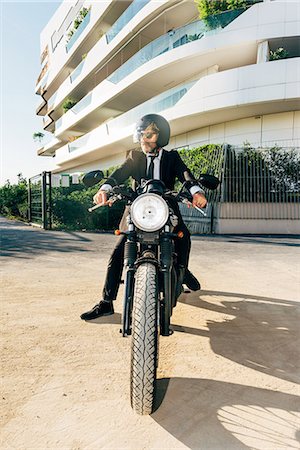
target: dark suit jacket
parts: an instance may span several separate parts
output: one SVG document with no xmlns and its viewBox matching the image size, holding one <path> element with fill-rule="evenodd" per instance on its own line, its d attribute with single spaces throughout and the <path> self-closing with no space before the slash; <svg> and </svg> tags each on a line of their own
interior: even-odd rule
<svg viewBox="0 0 300 450">
<path fill-rule="evenodd" d="M 197 184 L 193 176 L 176 151 L 173 150 L 167 151 L 163 149 L 163 153 L 161 157 L 160 168 L 160 178 L 169 190 L 173 190 L 176 179 L 177 177 L 181 182 L 190 181 L 194 184 Z M 140 150 L 132 150 L 125 161 L 120 168 L 116 169 L 111 175 L 111 177 L 105 182 L 113 186 L 116 184 L 121 184 L 131 176 L 139 185 L 141 180 L 146 178 L 147 159 L 144 153 Z"/>
</svg>

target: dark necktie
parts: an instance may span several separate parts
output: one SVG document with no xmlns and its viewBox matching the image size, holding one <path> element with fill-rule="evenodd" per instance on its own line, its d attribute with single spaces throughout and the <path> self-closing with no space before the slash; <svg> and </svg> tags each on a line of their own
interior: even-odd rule
<svg viewBox="0 0 300 450">
<path fill-rule="evenodd" d="M 154 158 L 156 158 L 156 156 L 150 156 L 151 161 L 150 162 L 147 172 L 147 175 L 146 176 L 148 180 L 154 178 Z"/>
</svg>

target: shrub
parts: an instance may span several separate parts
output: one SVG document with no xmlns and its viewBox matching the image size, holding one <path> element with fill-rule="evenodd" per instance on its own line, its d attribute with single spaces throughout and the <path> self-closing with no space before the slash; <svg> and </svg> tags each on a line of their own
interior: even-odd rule
<svg viewBox="0 0 300 450">
<path fill-rule="evenodd" d="M 207 25 L 208 29 L 214 29 L 218 27 L 224 27 L 230 22 L 230 18 L 224 16 L 223 12 L 230 11 L 235 11 L 240 10 L 242 13 L 242 10 L 256 3 L 262 2 L 264 0 L 195 0 L 199 13 L 199 18 Z"/>
<path fill-rule="evenodd" d="M 19 217 L 23 219 L 27 219 L 28 215 L 28 197 L 27 184 L 24 178 L 20 183 L 12 185 L 8 182 L 4 186 L 0 188 L 0 210 L 1 214 L 8 216 Z"/>
<path fill-rule="evenodd" d="M 88 212 L 88 208 L 92 206 L 92 199 L 99 187 L 86 188 L 81 185 L 74 185 L 67 188 L 54 188 L 52 191 L 52 208 L 53 226 L 56 228 L 64 228 L 77 230 L 79 229 L 96 230 L 109 230 L 117 228 L 123 212 L 124 206 L 124 202 L 119 202 L 111 207 L 106 206 L 98 209 L 91 213 Z"/>
<path fill-rule="evenodd" d="M 288 58 L 289 54 L 284 48 L 280 47 L 281 48 L 278 48 L 274 51 L 270 50 L 269 60 L 271 61 L 276 60 L 284 59 Z"/>
<path fill-rule="evenodd" d="M 74 106 L 76 105 L 77 101 L 73 100 L 75 99 L 67 98 L 62 105 L 62 107 L 64 111 L 64 113 L 65 113 Z"/>
<path fill-rule="evenodd" d="M 218 176 L 221 152 L 222 152 L 222 146 L 214 144 L 207 144 L 202 146 L 189 149 L 183 149 L 179 150 L 179 154 L 185 163 L 192 172 L 197 179 L 201 173 L 209 173 Z"/>
<path fill-rule="evenodd" d="M 77 16 L 74 20 L 73 24 L 73 28 L 70 29 L 67 36 L 67 43 L 71 39 L 73 35 L 79 27 L 90 10 L 90 8 L 87 8 L 83 7 L 79 12 Z"/>
</svg>

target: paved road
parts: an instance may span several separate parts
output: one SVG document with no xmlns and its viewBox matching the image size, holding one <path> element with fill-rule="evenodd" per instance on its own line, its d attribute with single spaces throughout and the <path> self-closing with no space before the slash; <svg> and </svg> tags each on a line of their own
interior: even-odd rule
<svg viewBox="0 0 300 450">
<path fill-rule="evenodd" d="M 119 336 L 122 289 L 115 304 L 116 315 L 87 324 L 79 319 L 80 313 L 94 304 L 99 295 L 110 250 L 116 237 L 106 234 L 75 232 L 48 232 L 2 218 L 2 280 L 1 327 L 3 338 L 1 365 L 3 377 L 1 448 L 34 449 L 178 449 L 300 449 L 299 388 L 299 252 L 300 240 L 295 237 L 237 236 L 193 237 L 190 269 L 201 279 L 202 288 L 200 292 L 182 295 L 172 319 L 174 336 L 160 339 L 160 354 L 157 411 L 149 417 L 138 417 L 131 410 L 129 404 L 129 375 L 130 341 Z"/>
</svg>

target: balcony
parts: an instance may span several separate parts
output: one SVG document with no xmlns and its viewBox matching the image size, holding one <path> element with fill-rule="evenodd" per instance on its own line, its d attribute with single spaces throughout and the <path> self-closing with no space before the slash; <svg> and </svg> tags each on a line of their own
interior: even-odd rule
<svg viewBox="0 0 300 450">
<path fill-rule="evenodd" d="M 43 98 L 39 98 L 38 103 L 36 109 L 36 115 L 44 116 L 46 112 L 47 108 L 47 101 Z"/>
<path fill-rule="evenodd" d="M 143 48 L 128 60 L 107 79 L 115 84 L 118 83 L 135 70 L 156 57 L 173 49 L 202 38 L 205 36 L 218 33 L 220 31 L 245 11 L 245 8 L 233 11 L 227 11 L 211 17 L 205 22 L 200 20 L 176 29 L 171 30 L 166 34 L 158 38 Z"/>
<path fill-rule="evenodd" d="M 117 132 L 119 129 L 127 127 L 134 124 L 137 120 L 145 114 L 150 111 L 153 113 L 161 113 L 166 110 L 175 106 L 181 99 L 191 88 L 195 84 L 197 80 L 196 80 L 181 85 L 171 89 L 149 100 L 125 113 L 116 118 L 111 120 L 106 123 L 108 129 L 108 133 L 111 134 Z"/>
<path fill-rule="evenodd" d="M 113 25 L 110 29 L 106 34 L 107 45 L 108 44 L 116 37 L 116 36 L 130 21 L 150 0 L 134 0 L 130 5 Z"/>
<path fill-rule="evenodd" d="M 53 120 L 50 116 L 46 115 L 43 119 L 43 128 L 45 131 L 49 131 L 49 132 L 53 133 L 55 129 L 55 124 Z"/>
<path fill-rule="evenodd" d="M 49 72 L 46 72 L 46 73 L 43 77 L 39 82 L 36 87 L 36 91 L 35 92 L 40 95 L 42 95 L 44 92 L 46 88 L 47 83 L 49 74 Z"/>
<path fill-rule="evenodd" d="M 47 44 L 44 50 L 41 55 L 41 64 L 43 64 L 43 63 L 47 56 L 48 58 L 49 54 L 49 49 Z"/>
<path fill-rule="evenodd" d="M 115 98 L 115 84 L 133 72 L 147 62 L 158 56 L 192 42 L 203 37 L 212 34 L 216 35 L 224 29 L 220 25 L 226 26 L 245 10 L 238 10 L 220 14 L 219 20 L 213 24 L 218 24 L 218 28 L 201 33 L 201 30 L 206 30 L 207 26 L 201 21 L 194 22 L 186 26 L 175 29 L 152 42 L 136 54 L 104 81 L 99 84 L 77 104 L 75 110 L 74 107 L 70 110 L 77 115 L 89 106 L 88 111 L 83 111 L 90 116 L 85 117 L 83 113 L 79 118 L 72 118 L 69 113 L 57 123 L 56 130 L 61 137 L 65 130 L 70 127 L 75 131 L 88 132 L 92 127 L 93 120 L 100 122 L 124 112 L 124 110 L 133 108 L 136 104 L 147 100 L 145 96 L 139 99 L 140 101 L 135 100 L 136 95 L 124 93 L 121 101 Z M 192 77 L 196 70 L 191 64 L 178 70 L 178 80 L 175 72 L 173 75 L 173 84 L 179 84 L 182 79 L 182 69 L 186 72 L 184 78 L 187 79 Z M 81 126 L 73 128 L 80 119 Z M 155 73 L 149 72 L 149 76 L 155 76 Z M 162 59 L 161 61 L 162 65 L 166 59 Z M 100 107 L 102 105 L 101 114 Z"/>
<path fill-rule="evenodd" d="M 36 82 L 36 86 L 38 86 L 38 85 L 48 70 L 49 66 L 48 62 L 46 62 L 44 66 L 43 66 Z"/>
<path fill-rule="evenodd" d="M 90 22 L 91 12 L 89 11 L 85 17 L 70 39 L 66 45 L 66 52 L 69 52 L 73 46 L 85 29 L 89 23 Z"/>
<path fill-rule="evenodd" d="M 83 69 L 85 60 L 83 59 L 82 61 L 71 74 L 70 77 L 70 81 L 72 84 L 81 73 Z"/>
<path fill-rule="evenodd" d="M 252 117 L 263 114 L 267 115 L 296 110 L 299 102 L 297 95 L 300 79 L 297 70 L 299 63 L 299 57 L 265 64 L 257 64 L 215 73 L 176 87 L 101 125 L 78 139 L 57 152 L 57 165 L 70 166 L 76 158 L 83 163 L 115 153 L 131 149 L 133 125 L 140 116 L 149 111 L 163 114 L 171 123 L 172 135 L 176 136 L 224 122 L 229 122 L 233 120 Z M 261 140 L 281 140 L 282 130 L 269 129 L 265 128 Z M 261 135 L 261 128 L 258 124 L 251 135 L 251 139 Z M 239 137 L 241 143 L 244 138 L 244 132 Z M 205 131 L 206 139 L 209 139 L 209 133 Z M 231 138 L 229 129 L 226 136 Z M 291 138 L 294 130 L 290 129 Z"/>
<path fill-rule="evenodd" d="M 167 91 L 138 106 L 114 119 L 111 120 L 105 123 L 106 133 L 107 135 L 111 135 L 129 126 L 132 126 L 139 118 L 149 111 L 155 113 L 159 113 L 175 106 L 196 82 L 196 80 L 181 85 Z M 88 142 L 94 131 L 94 130 L 68 144 L 68 148 L 70 153 L 83 148 Z M 101 129 L 104 130 L 104 125 L 101 125 Z"/>
<path fill-rule="evenodd" d="M 73 114 L 77 115 L 78 114 L 91 104 L 92 100 L 92 92 L 91 92 L 84 97 L 75 105 L 70 109 L 68 110 L 66 114 Z M 64 118 L 64 114 L 60 119 L 57 120 L 56 125 L 56 132 L 63 124 Z"/>
<path fill-rule="evenodd" d="M 54 95 L 51 96 L 48 101 L 48 112 L 54 109 L 54 106 L 57 95 L 57 90 L 54 94 Z"/>
</svg>

